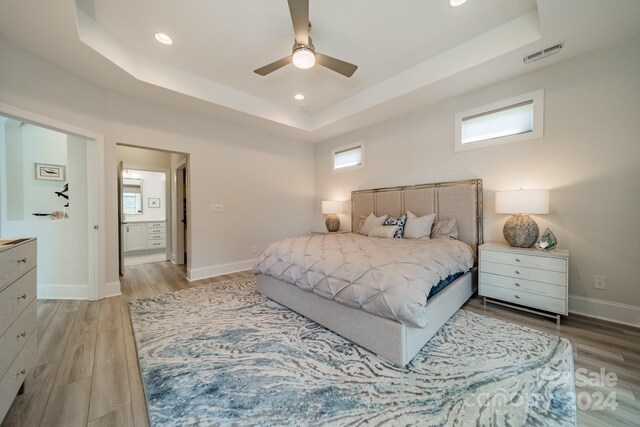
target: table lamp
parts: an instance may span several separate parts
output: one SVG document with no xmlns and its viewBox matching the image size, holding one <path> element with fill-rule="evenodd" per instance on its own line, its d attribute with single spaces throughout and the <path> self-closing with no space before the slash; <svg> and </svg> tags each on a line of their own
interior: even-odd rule
<svg viewBox="0 0 640 427">
<path fill-rule="evenodd" d="M 538 240 L 539 229 L 536 223 L 529 215 L 532 214 L 548 214 L 549 210 L 549 190 L 522 190 L 502 191 L 496 192 L 496 213 L 503 214 L 512 214 L 505 224 L 503 230 L 503 234 L 505 239 L 511 246 L 525 248 L 531 247 Z"/>
<path fill-rule="evenodd" d="M 322 214 L 328 215 L 325 221 L 326 228 L 330 232 L 337 232 L 340 226 L 340 222 L 339 218 L 337 214 L 342 213 L 342 201 L 322 201 Z"/>
</svg>

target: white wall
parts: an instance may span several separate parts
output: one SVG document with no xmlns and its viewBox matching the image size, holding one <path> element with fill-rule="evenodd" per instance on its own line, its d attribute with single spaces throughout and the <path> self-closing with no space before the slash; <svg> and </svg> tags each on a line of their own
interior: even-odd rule
<svg viewBox="0 0 640 427">
<path fill-rule="evenodd" d="M 38 237 L 38 298 L 65 298 L 76 295 L 90 296 L 88 262 L 87 165 L 87 141 L 79 137 L 71 136 L 28 124 L 21 125 L 13 120 L 7 120 L 5 136 L 0 139 L 2 185 L 0 191 L 1 218 L 0 233 L 1 237 Z M 65 181 L 35 180 L 34 163 L 45 163 L 65 165 L 67 175 Z M 54 211 L 66 211 L 69 216 L 67 220 L 55 220 L 50 217 L 36 217 L 32 213 L 50 213 Z M 66 199 L 56 196 L 55 191 L 62 191 L 65 182 L 69 184 L 69 207 L 65 208 Z"/>
<path fill-rule="evenodd" d="M 192 238 L 190 244 L 189 274 L 195 278 L 247 268 L 256 255 L 250 252 L 253 244 L 261 250 L 273 240 L 310 232 L 313 214 L 314 172 L 314 146 L 219 120 L 214 118 L 131 97 L 100 88 L 0 38 L 0 102 L 94 131 L 105 136 L 106 242 L 106 281 L 111 284 L 118 281 L 118 253 L 117 236 L 118 224 L 116 176 L 117 155 L 116 144 L 121 143 L 190 154 L 190 189 Z M 226 211 L 221 214 L 208 214 L 209 203 L 223 203 Z"/>
<path fill-rule="evenodd" d="M 130 178 L 142 179 L 142 214 L 135 214 L 125 215 L 125 222 L 158 221 L 166 221 L 167 204 L 166 195 L 166 173 L 162 172 L 139 170 L 131 169 L 127 169 L 125 163 L 126 177 Z M 156 198 L 160 200 L 160 204 L 158 208 L 154 208 L 150 207 L 148 202 L 150 198 Z"/>
<path fill-rule="evenodd" d="M 496 190 L 524 188 L 550 188 L 550 214 L 534 217 L 542 231 L 547 226 L 556 234 L 560 246 L 570 249 L 570 303 L 574 310 L 607 317 L 623 313 L 617 320 L 640 324 L 640 282 L 637 271 L 640 260 L 640 87 L 640 39 L 636 38 L 561 63 L 466 94 L 330 140 L 316 146 L 316 178 L 315 227 L 322 228 L 323 220 L 320 210 L 320 200 L 348 198 L 351 190 L 482 177 L 484 184 L 484 213 L 485 241 L 503 241 L 502 228 L 508 216 L 494 214 L 494 194 Z M 545 132 L 544 139 L 458 153 L 454 152 L 454 116 L 456 112 L 541 88 L 545 89 Z M 365 139 L 366 143 L 366 169 L 333 174 L 330 170 L 331 148 Z M 607 276 L 608 290 L 593 289 L 593 275 Z M 351 226 L 347 216 L 342 216 L 342 228 Z M 601 303 L 596 300 L 605 300 L 614 304 Z"/>
<path fill-rule="evenodd" d="M 148 167 L 152 169 L 169 169 L 170 165 L 170 153 L 156 150 L 140 149 L 141 148 L 118 145 L 117 148 L 117 152 L 118 160 L 130 165 L 141 168 Z"/>
</svg>

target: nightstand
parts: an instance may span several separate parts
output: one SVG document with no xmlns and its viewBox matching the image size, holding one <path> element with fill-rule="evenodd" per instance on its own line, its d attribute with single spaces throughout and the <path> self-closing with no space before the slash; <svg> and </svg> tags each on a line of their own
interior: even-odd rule
<svg viewBox="0 0 640 427">
<path fill-rule="evenodd" d="M 527 248 L 516 248 L 503 243 L 487 243 L 480 246 L 479 259 L 479 295 L 484 297 L 484 304 L 489 302 L 553 318 L 560 324 L 560 315 L 568 315 L 568 277 L 569 251 L 564 249 L 556 249 L 549 251 Z"/>
<path fill-rule="evenodd" d="M 326 230 L 322 231 L 313 231 L 312 230 L 311 235 L 319 235 L 336 234 L 340 234 L 349 233 L 349 231 L 341 230 L 339 230 L 335 232 L 330 232 Z"/>
</svg>

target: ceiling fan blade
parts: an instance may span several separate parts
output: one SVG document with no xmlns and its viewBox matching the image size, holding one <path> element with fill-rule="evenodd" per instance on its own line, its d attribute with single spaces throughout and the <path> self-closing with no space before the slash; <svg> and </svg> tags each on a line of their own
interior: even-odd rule
<svg viewBox="0 0 640 427">
<path fill-rule="evenodd" d="M 290 55 L 286 57 L 264 66 L 253 71 L 256 73 L 260 75 L 265 76 L 271 73 L 292 62 L 292 56 Z"/>
<path fill-rule="evenodd" d="M 357 69 L 357 66 L 341 60 L 325 55 L 316 52 L 315 57 L 318 64 L 328 68 L 347 77 L 351 77 Z"/>
<path fill-rule="evenodd" d="M 309 44 L 309 0 L 288 0 L 289 9 L 294 29 L 296 42 L 305 46 Z"/>
</svg>

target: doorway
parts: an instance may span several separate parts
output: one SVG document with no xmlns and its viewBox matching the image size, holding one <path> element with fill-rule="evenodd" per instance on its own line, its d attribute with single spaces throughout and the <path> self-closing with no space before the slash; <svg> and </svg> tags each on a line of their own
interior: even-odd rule
<svg viewBox="0 0 640 427">
<path fill-rule="evenodd" d="M 100 284 L 104 282 L 104 267 L 101 261 L 101 217 L 98 205 L 104 191 L 98 178 L 102 171 L 102 137 L 92 132 L 0 103 L 0 236 L 8 238 L 27 237 L 37 237 L 38 265 L 37 297 L 51 299 L 77 299 L 94 300 L 102 298 L 107 292 Z"/>
<path fill-rule="evenodd" d="M 187 216 L 183 204 L 187 203 L 187 189 L 185 180 L 188 164 L 188 154 L 171 152 L 122 144 L 117 145 L 118 162 L 118 209 L 120 221 L 119 232 L 120 263 L 120 274 L 124 276 L 129 269 L 135 269 L 148 264 L 171 261 L 177 264 L 185 264 L 182 248 L 177 247 L 185 241 L 184 226 L 187 222 Z M 178 204 L 176 194 L 184 195 L 182 203 Z"/>
</svg>

